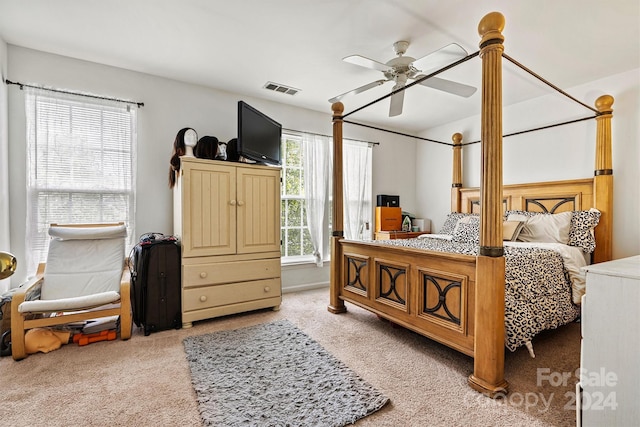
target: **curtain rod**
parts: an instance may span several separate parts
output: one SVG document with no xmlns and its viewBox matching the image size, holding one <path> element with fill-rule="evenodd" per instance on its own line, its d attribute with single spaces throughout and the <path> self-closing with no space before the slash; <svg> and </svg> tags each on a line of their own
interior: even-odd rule
<svg viewBox="0 0 640 427">
<path fill-rule="evenodd" d="M 98 99 L 137 105 L 138 109 L 144 106 L 144 102 L 138 102 L 132 101 L 109 97 L 105 97 L 78 92 L 75 92 L 58 89 L 49 88 L 42 86 L 38 86 L 26 84 L 18 82 L 14 82 L 7 79 L 4 82 L 8 85 L 16 85 L 20 87 L 20 90 L 22 90 L 26 87 L 44 90 L 53 92 L 58 93 L 68 94 Z"/>
<path fill-rule="evenodd" d="M 334 136 L 323 134 L 310 132 L 306 131 L 302 131 L 284 128 L 283 127 L 283 131 L 285 131 L 303 134 L 307 134 L 325 137 L 332 138 Z M 349 138 L 344 138 L 352 141 L 361 142 L 373 145 L 378 145 L 381 143 L 377 142 L 374 142 Z"/>
</svg>

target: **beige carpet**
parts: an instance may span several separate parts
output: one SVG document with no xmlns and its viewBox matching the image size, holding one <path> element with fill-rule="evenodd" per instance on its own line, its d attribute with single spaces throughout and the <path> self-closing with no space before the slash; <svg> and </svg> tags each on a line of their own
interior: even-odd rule
<svg viewBox="0 0 640 427">
<path fill-rule="evenodd" d="M 580 324 L 571 324 L 554 331 L 545 332 L 533 342 L 537 358 L 531 359 L 524 347 L 506 357 L 506 378 L 510 383 L 510 394 L 503 400 L 491 400 L 470 389 L 465 382 L 473 367 L 472 359 L 418 335 L 379 319 L 374 315 L 349 304 L 347 314 L 334 315 L 325 310 L 329 300 L 328 288 L 284 295 L 280 312 L 265 310 L 195 323 L 192 329 L 164 331 L 145 337 L 141 330 L 134 329 L 132 340 L 94 343 L 84 347 L 70 344 L 48 354 L 35 354 L 18 363 L 9 357 L 0 358 L 0 424 L 10 426 L 48 425 L 53 426 L 199 426 L 201 422 L 182 341 L 187 336 L 252 325 L 278 319 L 288 319 L 363 378 L 390 398 L 390 402 L 381 410 L 357 422 L 355 426 L 575 426 L 575 412 L 571 398 L 576 382 L 574 372 L 579 366 Z M 565 386 L 539 378 L 538 372 L 550 374 L 553 379 L 564 373 L 570 376 Z"/>
</svg>

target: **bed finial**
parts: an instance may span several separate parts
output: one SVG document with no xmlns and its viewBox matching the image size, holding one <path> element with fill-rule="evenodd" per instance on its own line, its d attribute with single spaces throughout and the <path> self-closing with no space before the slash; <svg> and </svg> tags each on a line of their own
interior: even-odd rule
<svg viewBox="0 0 640 427">
<path fill-rule="evenodd" d="M 331 107 L 333 112 L 334 117 L 337 116 L 341 116 L 344 111 L 344 106 L 342 102 L 334 102 Z"/>
<path fill-rule="evenodd" d="M 482 18 L 478 26 L 478 32 L 481 37 L 480 47 L 482 47 L 486 42 L 497 39 L 504 42 L 504 36 L 501 34 L 505 26 L 505 17 L 499 12 L 490 12 Z"/>
<path fill-rule="evenodd" d="M 613 111 L 612 106 L 614 102 L 614 98 L 610 95 L 602 95 L 596 99 L 595 105 L 599 112 L 602 113 L 610 113 Z"/>
</svg>

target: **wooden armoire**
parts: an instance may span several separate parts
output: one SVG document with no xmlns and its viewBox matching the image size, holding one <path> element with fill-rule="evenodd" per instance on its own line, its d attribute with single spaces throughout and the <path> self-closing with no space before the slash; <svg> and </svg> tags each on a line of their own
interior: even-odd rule
<svg viewBox="0 0 640 427">
<path fill-rule="evenodd" d="M 280 216 L 280 168 L 268 166 L 203 159 L 184 156 L 181 160 L 180 171 L 174 191 L 174 233 L 180 240 L 182 247 L 182 319 L 184 328 L 191 327 L 194 321 L 263 308 L 273 307 L 277 311 L 281 303 Z"/>
</svg>

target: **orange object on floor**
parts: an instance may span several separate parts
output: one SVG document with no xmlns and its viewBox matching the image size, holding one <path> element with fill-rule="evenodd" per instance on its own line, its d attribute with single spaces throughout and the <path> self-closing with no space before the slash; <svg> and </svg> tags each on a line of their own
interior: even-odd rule
<svg viewBox="0 0 640 427">
<path fill-rule="evenodd" d="M 73 336 L 73 342 L 78 344 L 79 346 L 83 346 L 91 343 L 108 340 L 116 340 L 116 330 L 106 330 L 91 334 L 84 334 L 80 333 Z"/>
</svg>

